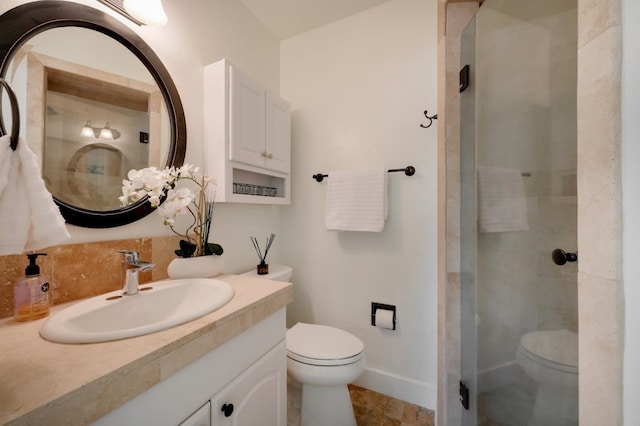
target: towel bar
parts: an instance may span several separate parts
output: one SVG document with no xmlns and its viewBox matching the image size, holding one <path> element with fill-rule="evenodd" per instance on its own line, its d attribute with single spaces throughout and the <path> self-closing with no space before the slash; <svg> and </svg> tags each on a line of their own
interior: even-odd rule
<svg viewBox="0 0 640 426">
<path fill-rule="evenodd" d="M 404 168 L 392 169 L 387 170 L 388 173 L 399 172 L 404 172 L 406 176 L 411 176 L 415 174 L 416 169 L 412 166 L 408 166 Z M 319 173 L 312 176 L 317 182 L 322 182 L 324 178 L 329 176 L 330 175 L 326 174 Z"/>
<path fill-rule="evenodd" d="M 13 90 L 10 86 L 4 79 L 0 78 L 0 85 L 5 88 L 10 101 L 12 117 L 11 138 L 10 146 L 13 151 L 15 151 L 17 147 L 20 127 L 20 116 L 17 98 Z M 0 135 L 5 135 L 7 134 L 2 113 L 1 102 L 0 103 Z"/>
</svg>

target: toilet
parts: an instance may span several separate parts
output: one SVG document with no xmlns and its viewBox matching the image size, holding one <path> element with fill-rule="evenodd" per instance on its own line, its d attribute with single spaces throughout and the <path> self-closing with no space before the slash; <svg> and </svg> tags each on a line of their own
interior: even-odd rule
<svg viewBox="0 0 640 426">
<path fill-rule="evenodd" d="M 530 332 L 523 335 L 516 353 L 516 360 L 526 375 L 538 384 L 535 403 L 531 419 L 529 425 L 561 426 L 578 425 L 578 334 L 569 330 L 561 329 L 559 330 L 543 330 Z"/>
<path fill-rule="evenodd" d="M 300 414 L 302 426 L 324 426 L 328 425 L 357 426 L 347 385 L 359 377 L 365 369 L 364 343 L 352 334 L 334 327 L 299 322 L 286 332 L 288 384 L 294 388 L 301 388 L 301 407 Z M 268 267 L 271 273 L 258 276 L 256 271 L 250 271 L 244 274 L 279 281 L 290 281 L 293 268 L 283 265 L 272 264 Z"/>
</svg>

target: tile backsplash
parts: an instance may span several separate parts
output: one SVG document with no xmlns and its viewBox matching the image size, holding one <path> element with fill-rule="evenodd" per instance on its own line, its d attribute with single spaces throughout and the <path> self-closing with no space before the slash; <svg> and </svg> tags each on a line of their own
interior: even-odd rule
<svg viewBox="0 0 640 426">
<path fill-rule="evenodd" d="M 167 278 L 166 270 L 170 261 L 175 258 L 174 250 L 178 248 L 179 236 L 174 236 L 133 239 L 54 246 L 37 251 L 48 255 L 37 258 L 41 271 L 50 279 L 52 304 L 56 305 L 120 289 L 122 285 L 121 269 L 122 255 L 118 250 L 133 250 L 140 251 L 140 260 L 153 262 L 155 266 L 151 272 L 140 273 L 140 283 Z M 23 276 L 28 262 L 26 254 L 18 255 L 0 256 L 0 319 L 13 316 L 13 287 L 15 282 Z"/>
</svg>

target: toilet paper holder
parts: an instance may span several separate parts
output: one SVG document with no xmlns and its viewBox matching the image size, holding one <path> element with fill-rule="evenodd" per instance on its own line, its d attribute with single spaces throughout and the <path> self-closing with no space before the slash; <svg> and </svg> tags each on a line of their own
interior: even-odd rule
<svg viewBox="0 0 640 426">
<path fill-rule="evenodd" d="M 392 311 L 393 315 L 393 326 L 392 330 L 396 330 L 396 306 L 382 303 L 372 302 L 371 305 L 371 325 L 376 327 L 376 313 L 378 309 Z"/>
</svg>

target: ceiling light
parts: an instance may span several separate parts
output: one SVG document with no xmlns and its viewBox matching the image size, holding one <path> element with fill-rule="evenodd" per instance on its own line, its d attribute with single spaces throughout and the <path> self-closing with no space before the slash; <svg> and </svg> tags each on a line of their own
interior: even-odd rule
<svg viewBox="0 0 640 426">
<path fill-rule="evenodd" d="M 161 0 L 124 0 L 123 5 L 126 11 L 132 16 L 145 24 L 157 26 L 162 26 L 166 24 L 168 20 L 162 5 Z"/>
</svg>

